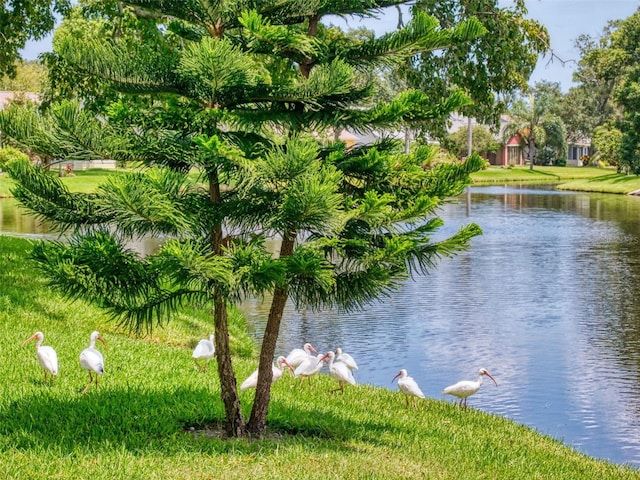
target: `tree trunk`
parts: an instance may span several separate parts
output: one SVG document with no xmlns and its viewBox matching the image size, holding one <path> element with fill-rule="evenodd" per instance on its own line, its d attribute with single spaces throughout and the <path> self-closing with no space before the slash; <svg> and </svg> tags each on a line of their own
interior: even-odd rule
<svg viewBox="0 0 640 480">
<path fill-rule="evenodd" d="M 471 117 L 468 117 L 467 134 L 467 158 L 471 156 L 473 152 L 473 138 L 472 125 L 472 121 Z"/>
<path fill-rule="evenodd" d="M 214 325 L 215 329 L 214 336 L 216 360 L 221 390 L 221 396 L 225 409 L 225 431 L 228 436 L 233 437 L 244 436 L 246 432 L 245 423 L 241 410 L 234 371 L 232 365 L 229 338 L 227 303 L 219 285 L 214 288 Z M 217 170 L 209 173 L 209 190 L 210 200 L 217 205 L 222 202 Z M 223 234 L 221 225 L 216 225 L 211 231 L 211 250 L 214 255 L 222 255 Z"/>
<path fill-rule="evenodd" d="M 246 432 L 244 419 L 241 412 L 235 376 L 231 360 L 231 356 L 229 344 L 229 336 L 226 300 L 217 287 L 214 296 L 215 311 L 214 315 L 215 331 L 215 337 L 214 335 L 216 357 L 221 389 L 221 398 L 225 408 L 225 432 L 230 437 L 237 437 L 244 436 Z"/>
<path fill-rule="evenodd" d="M 529 154 L 530 170 L 533 170 L 535 154 L 535 138 L 531 135 L 529 142 Z"/>
<path fill-rule="evenodd" d="M 270 398 L 270 393 L 273 373 L 272 366 L 280 325 L 288 295 L 287 285 L 275 288 L 273 296 L 267 323 L 264 334 L 261 349 L 258 378 L 253 406 L 247 430 L 253 435 L 260 436 L 266 427 L 266 420 Z M 290 256 L 293 252 L 295 240 L 295 234 L 284 235 L 280 251 L 280 258 Z"/>
</svg>

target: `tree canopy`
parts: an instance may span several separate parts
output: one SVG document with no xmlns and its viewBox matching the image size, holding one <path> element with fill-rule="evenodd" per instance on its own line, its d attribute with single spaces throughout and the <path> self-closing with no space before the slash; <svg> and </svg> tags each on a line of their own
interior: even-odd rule
<svg viewBox="0 0 640 480">
<path fill-rule="evenodd" d="M 640 71 L 637 44 L 640 37 L 640 9 L 628 18 L 611 22 L 606 27 L 601 38 L 597 40 L 587 36 L 581 37 L 578 42 L 582 56 L 574 79 L 581 84 L 572 92 L 570 101 L 575 105 L 584 105 L 579 110 L 584 116 L 573 115 L 573 121 L 577 126 L 574 130 L 583 132 L 587 131 L 593 136 L 598 126 L 598 136 L 602 139 L 604 134 L 603 127 L 608 129 L 613 138 L 617 138 L 617 131 L 621 132 L 620 151 L 620 166 L 636 174 L 640 173 L 640 130 L 638 93 L 640 82 Z M 612 151 L 608 148 L 607 156 L 611 157 Z"/>
<path fill-rule="evenodd" d="M 265 428 L 276 342 L 286 301 L 312 308 L 360 308 L 381 295 L 388 295 L 411 276 L 433 269 L 440 258 L 455 255 L 481 230 L 474 224 L 464 226 L 448 238 L 431 240 L 442 223 L 435 209 L 469 183 L 469 174 L 483 166 L 480 158 L 426 168 L 434 149 L 422 146 L 407 153 L 391 140 L 349 149 L 323 136 L 328 130 L 347 129 L 358 133 L 444 118 L 469 103 L 468 97 L 455 89 L 435 98 L 417 90 L 407 90 L 384 102 L 375 98 L 374 75 L 380 65 L 408 60 L 418 52 L 443 49 L 476 39 L 485 29 L 474 18 L 444 27 L 426 13 L 417 13 L 403 29 L 378 37 L 352 36 L 320 22 L 325 14 L 370 14 L 380 7 L 398 5 L 404 2 L 242 2 L 220 3 L 140 0 L 135 2 L 81 3 L 56 32 L 51 60 L 66 74 L 61 96 L 77 95 L 81 101 L 63 102 L 42 116 L 10 110 L 0 113 L 0 125 L 17 145 L 51 151 L 66 158 L 114 158 L 141 162 L 146 168 L 114 177 L 92 195 L 72 194 L 54 177 L 22 160 L 3 165 L 17 181 L 15 196 L 30 209 L 72 235 L 68 244 L 41 242 L 33 253 L 54 284 L 72 297 L 91 298 L 133 331 L 164 323 L 184 301 L 213 304 L 216 354 L 227 435 L 260 434 Z M 272 299 L 260 353 L 258 382 L 249 423 L 242 415 L 228 339 L 227 305 L 247 296 L 269 293 Z M 142 258 L 127 249 L 126 239 L 152 233 L 168 239 L 158 253 Z M 279 250 L 274 257 L 266 248 L 266 238 L 279 239 Z M 51 132 L 43 141 L 38 133 Z"/>
<path fill-rule="evenodd" d="M 484 124 L 496 127 L 500 126 L 500 116 L 506 109 L 505 97 L 527 89 L 527 83 L 540 55 L 549 50 L 549 38 L 546 29 L 536 21 L 525 18 L 527 12 L 524 0 L 515 0 L 508 6 L 501 8 L 499 0 L 418 0 L 412 8 L 413 14 L 427 12 L 437 18 L 441 26 L 446 28 L 464 20 L 473 18 L 478 20 L 486 30 L 485 34 L 469 42 L 456 42 L 444 51 L 422 51 L 400 70 L 401 77 L 406 78 L 408 86 L 419 89 L 434 98 L 445 96 L 453 89 L 462 89 L 473 101 L 460 109 L 460 113 L 473 118 Z M 445 123 L 432 122 L 424 127 L 432 136 L 443 137 L 445 132 Z"/>
<path fill-rule="evenodd" d="M 16 72 L 16 61 L 20 59 L 19 50 L 23 48 L 28 40 L 39 40 L 52 31 L 55 24 L 56 14 L 61 15 L 70 7 L 70 0 L 5 0 L 0 8 L 0 36 L 2 40 L 0 44 L 0 77 L 5 75 L 14 76 Z"/>
</svg>

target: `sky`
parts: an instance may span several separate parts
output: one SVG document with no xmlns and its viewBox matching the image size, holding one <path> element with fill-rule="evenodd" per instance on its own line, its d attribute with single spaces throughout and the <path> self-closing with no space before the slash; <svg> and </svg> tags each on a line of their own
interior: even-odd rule
<svg viewBox="0 0 640 480">
<path fill-rule="evenodd" d="M 528 11 L 527 17 L 535 20 L 544 25 L 550 33 L 551 48 L 556 57 L 551 61 L 551 54 L 541 57 L 530 80 L 530 84 L 544 80 L 558 82 L 565 93 L 573 85 L 572 74 L 579 59 L 579 52 L 574 46 L 574 42 L 582 33 L 598 38 L 609 21 L 627 18 L 640 8 L 640 0 L 525 0 Z M 348 21 L 338 18 L 330 19 L 336 26 L 357 28 L 363 26 L 373 29 L 379 34 L 395 29 L 398 19 L 396 9 L 390 9 L 377 20 L 352 20 Z M 29 42 L 21 53 L 24 59 L 35 59 L 40 53 L 51 50 L 51 35 L 38 42 Z M 499 0 L 502 7 L 512 4 L 512 0 Z"/>
</svg>

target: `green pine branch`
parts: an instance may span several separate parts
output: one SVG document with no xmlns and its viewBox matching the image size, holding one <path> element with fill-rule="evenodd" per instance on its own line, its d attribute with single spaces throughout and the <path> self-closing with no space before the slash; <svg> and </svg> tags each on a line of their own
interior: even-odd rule
<svg viewBox="0 0 640 480">
<path fill-rule="evenodd" d="M 29 161 L 21 160 L 6 163 L 3 167 L 15 182 L 15 186 L 12 191 L 15 198 L 28 210 L 41 219 L 51 223 L 53 227 L 62 231 L 83 226 L 99 225 L 109 221 L 110 217 L 102 213 L 96 204 L 94 195 L 75 193 L 70 193 L 66 187 L 57 176 L 53 176 L 41 168 L 31 165 Z"/>
</svg>

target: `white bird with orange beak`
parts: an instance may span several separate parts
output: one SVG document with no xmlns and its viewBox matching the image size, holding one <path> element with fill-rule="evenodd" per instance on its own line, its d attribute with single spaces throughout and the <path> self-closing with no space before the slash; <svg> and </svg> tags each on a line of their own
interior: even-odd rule
<svg viewBox="0 0 640 480">
<path fill-rule="evenodd" d="M 272 384 L 280 378 L 282 377 L 285 367 L 290 369 L 293 373 L 293 369 L 284 356 L 279 356 L 276 361 L 274 365 L 272 365 Z M 244 390 L 252 388 L 256 388 L 258 379 L 258 374 L 259 370 L 257 369 L 240 385 L 240 390 Z"/>
<path fill-rule="evenodd" d="M 49 383 L 53 385 L 53 377 L 58 374 L 58 360 L 56 351 L 50 346 L 43 346 L 44 334 L 38 330 L 29 338 L 23 342 L 21 346 L 23 346 L 31 341 L 36 340 L 37 341 L 35 346 L 38 360 L 44 371 L 44 383 L 47 384 L 47 374 L 49 374 Z"/>
<path fill-rule="evenodd" d="M 454 396 L 460 399 L 459 404 L 460 407 L 466 410 L 468 397 L 476 393 L 479 389 L 483 382 L 483 376 L 488 376 L 495 384 L 497 388 L 498 383 L 496 381 L 486 369 L 482 368 L 478 370 L 478 377 L 476 381 L 465 380 L 445 388 L 442 393 Z"/>
<path fill-rule="evenodd" d="M 346 364 L 341 362 L 335 362 L 335 351 L 330 351 L 322 357 L 322 361 L 328 362 L 330 375 L 339 382 L 339 388 L 329 391 L 332 393 L 339 390 L 344 394 L 344 385 L 347 384 L 356 385 L 356 381 L 352 372 Z"/>
<path fill-rule="evenodd" d="M 87 392 L 90 386 L 94 382 L 93 371 L 95 374 L 95 381 L 96 389 L 98 386 L 98 376 L 104 374 L 104 359 L 102 353 L 95 348 L 95 344 L 96 340 L 102 341 L 106 348 L 106 343 L 97 330 L 90 334 L 90 343 L 89 347 L 82 351 L 79 357 L 80 365 L 89 373 L 89 382 L 81 393 L 84 394 Z"/>
<path fill-rule="evenodd" d="M 406 369 L 401 369 L 392 380 L 392 384 L 396 378 L 400 377 L 398 381 L 398 386 L 401 392 L 405 395 L 406 404 L 407 408 L 409 404 L 409 397 L 412 397 L 412 401 L 414 409 L 418 408 L 416 407 L 416 398 L 425 398 L 424 394 L 421 390 L 417 383 L 413 378 L 409 376 Z"/>
</svg>

